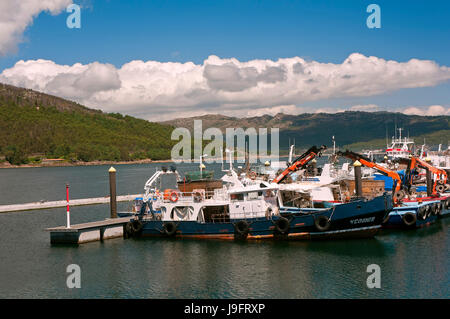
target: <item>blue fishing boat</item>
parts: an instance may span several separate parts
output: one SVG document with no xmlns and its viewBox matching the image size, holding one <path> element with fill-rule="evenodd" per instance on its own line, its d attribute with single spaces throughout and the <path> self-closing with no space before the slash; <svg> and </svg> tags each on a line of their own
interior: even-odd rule
<svg viewBox="0 0 450 319">
<path fill-rule="evenodd" d="M 223 187 L 208 191 L 197 189 L 192 192 L 184 192 L 174 189 L 169 193 L 144 196 L 144 203 L 140 213 L 133 218 L 125 227 L 127 236 L 216 239 L 237 240 L 281 239 L 286 240 L 362 237 L 374 236 L 392 208 L 392 197 L 388 193 L 370 200 L 359 199 L 346 203 L 336 204 L 328 208 L 301 208 L 284 206 L 278 184 L 260 181 L 251 185 L 243 185 L 233 170 L 222 180 L 228 180 Z M 146 197 L 153 200 L 145 200 Z"/>
<path fill-rule="evenodd" d="M 438 200 L 433 201 L 421 202 L 413 201 L 407 202 L 403 202 L 401 206 L 396 206 L 389 214 L 388 218 L 383 226 L 387 228 L 418 228 L 432 223 L 436 221 L 442 210 L 441 202 Z"/>
<path fill-rule="evenodd" d="M 442 209 L 438 215 L 439 218 L 449 217 L 450 215 L 450 193 L 444 193 L 445 197 L 441 198 L 440 202 L 441 200 Z"/>
</svg>

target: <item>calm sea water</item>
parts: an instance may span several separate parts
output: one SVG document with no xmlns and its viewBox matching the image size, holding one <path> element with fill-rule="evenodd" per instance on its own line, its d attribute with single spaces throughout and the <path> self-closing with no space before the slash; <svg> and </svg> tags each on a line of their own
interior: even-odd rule
<svg viewBox="0 0 450 319">
<path fill-rule="evenodd" d="M 116 239 L 85 244 L 78 246 L 51 246 L 46 228 L 65 224 L 65 208 L 0 214 L 0 298 L 449 298 L 449 269 L 450 217 L 422 229 L 406 231 L 383 231 L 373 239 L 314 242 L 273 242 L 243 243 L 212 241 L 144 239 Z M 40 200 L 60 200 L 65 198 L 65 183 L 70 182 L 71 199 L 102 196 L 109 194 L 107 166 L 0 169 L 0 204 L 22 203 Z M 142 192 L 144 183 L 160 164 L 117 165 L 118 194 L 134 194 Z M 71 223 L 91 221 L 109 217 L 109 205 L 71 207 Z M 68 264 L 78 264 L 81 268 L 81 289 L 69 289 L 66 285 Z M 381 266 L 381 289 L 367 289 L 367 267 L 370 263 Z M 180 171 L 192 170 L 192 164 L 178 165 Z M 214 169 L 220 177 L 220 165 L 208 165 L 208 169 Z M 126 209 L 129 203 L 120 203 L 119 208 Z"/>
</svg>

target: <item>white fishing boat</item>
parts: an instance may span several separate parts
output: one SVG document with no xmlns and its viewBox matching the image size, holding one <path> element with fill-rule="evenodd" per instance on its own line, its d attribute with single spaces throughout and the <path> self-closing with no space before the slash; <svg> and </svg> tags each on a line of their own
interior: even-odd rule
<svg viewBox="0 0 450 319">
<path fill-rule="evenodd" d="M 390 158 L 406 158 L 410 155 L 412 154 L 414 146 L 414 140 L 408 137 L 402 137 L 402 134 L 403 128 L 398 128 L 399 134 L 395 134 L 392 138 L 392 140 L 391 145 L 386 148 L 386 155 Z"/>
</svg>

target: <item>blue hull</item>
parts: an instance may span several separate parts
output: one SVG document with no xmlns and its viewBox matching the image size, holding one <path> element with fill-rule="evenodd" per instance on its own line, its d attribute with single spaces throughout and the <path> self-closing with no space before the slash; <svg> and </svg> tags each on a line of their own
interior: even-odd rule
<svg viewBox="0 0 450 319">
<path fill-rule="evenodd" d="M 398 207 L 394 207 L 392 211 L 389 214 L 389 219 L 383 225 L 383 227 L 390 228 L 419 228 L 429 224 L 434 223 L 438 219 L 438 215 L 430 212 L 422 216 L 418 213 L 420 209 L 425 207 L 430 206 L 435 203 L 439 203 L 441 201 L 428 201 L 430 202 L 418 203 L 408 203 L 408 205 Z"/>
<path fill-rule="evenodd" d="M 441 212 L 438 216 L 438 218 L 445 218 L 450 216 L 450 195 L 447 193 L 444 194 L 447 196 L 449 196 L 445 199 L 441 200 L 441 203 L 443 208 Z"/>
<path fill-rule="evenodd" d="M 392 207 L 392 197 L 387 194 L 368 201 L 360 200 L 344 204 L 339 204 L 329 209 L 306 209 L 287 207 L 280 207 L 280 216 L 269 219 L 264 218 L 243 220 L 248 224 L 248 232 L 244 238 L 237 233 L 236 226 L 240 220 L 231 220 L 227 222 L 203 223 L 195 221 L 179 221 L 173 222 L 154 220 L 142 220 L 142 228 L 139 233 L 140 236 L 159 237 L 224 239 L 232 240 L 237 239 L 289 239 L 308 239 L 362 237 L 371 237 L 377 232 Z M 280 233 L 278 224 L 282 218 L 288 225 L 286 231 Z M 176 229 L 169 236 L 165 230 L 166 223 L 171 223 Z"/>
</svg>

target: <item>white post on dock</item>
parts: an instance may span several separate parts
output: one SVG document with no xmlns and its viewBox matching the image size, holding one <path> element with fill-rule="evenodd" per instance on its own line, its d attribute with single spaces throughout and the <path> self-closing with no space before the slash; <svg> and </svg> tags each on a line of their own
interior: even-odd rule
<svg viewBox="0 0 450 319">
<path fill-rule="evenodd" d="M 66 192 L 67 208 L 67 228 L 68 228 L 72 227 L 70 225 L 70 218 L 69 201 L 69 185 L 67 182 L 66 187 Z"/>
</svg>

